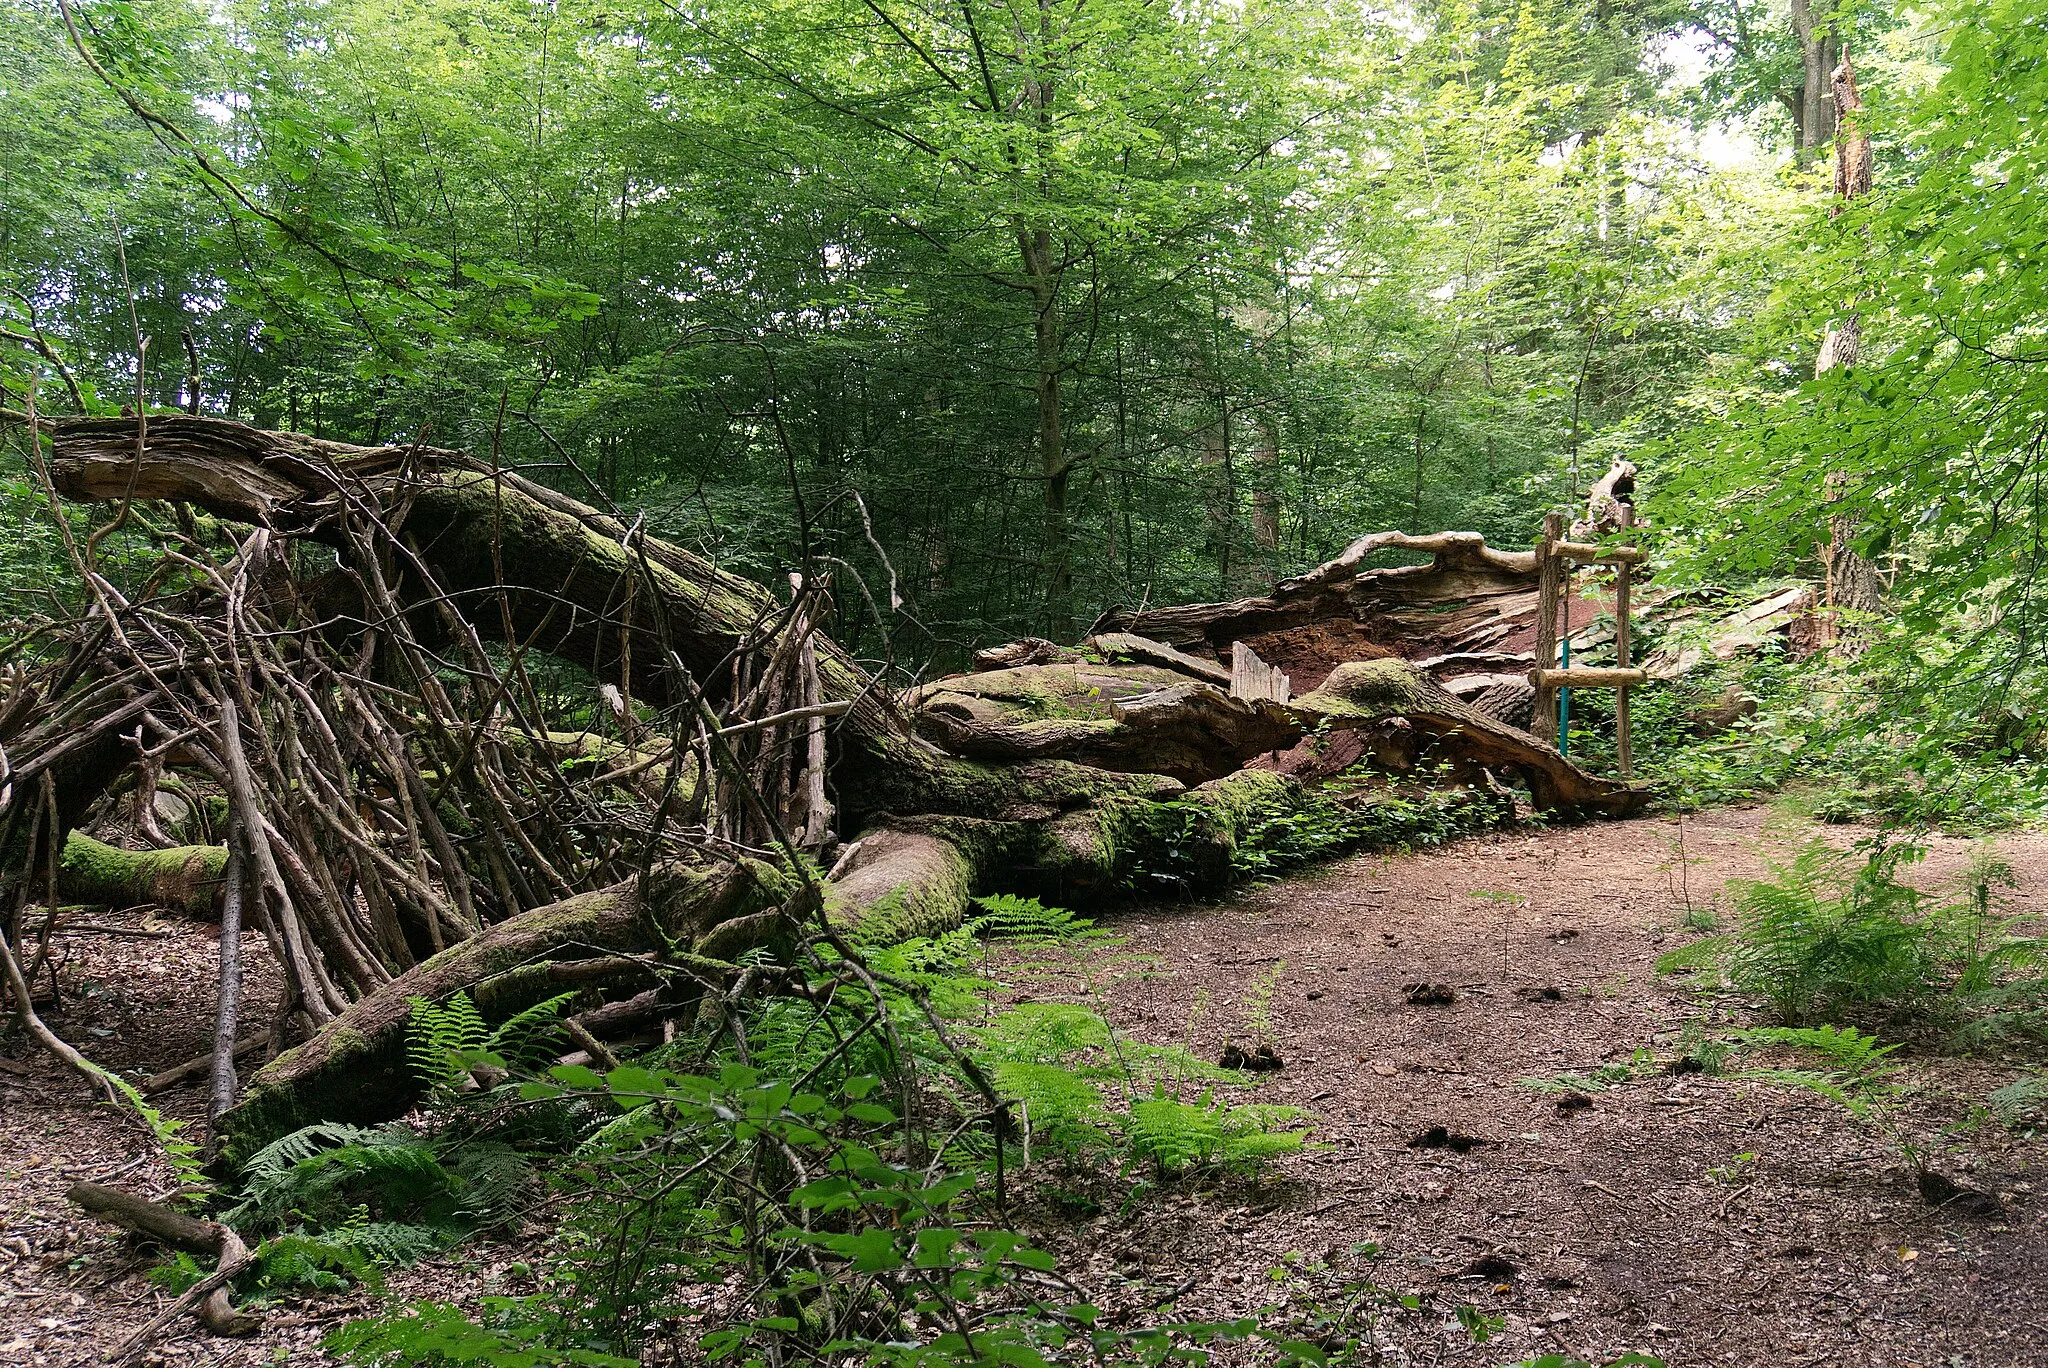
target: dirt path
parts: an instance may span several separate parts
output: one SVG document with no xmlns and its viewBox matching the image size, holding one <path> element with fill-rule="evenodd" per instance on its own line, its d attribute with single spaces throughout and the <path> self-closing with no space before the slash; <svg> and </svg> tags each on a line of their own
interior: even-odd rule
<svg viewBox="0 0 2048 1368">
<path fill-rule="evenodd" d="M 1950 1136 L 1943 1164 L 2008 1198 L 2009 1214 L 1992 1222 L 1950 1216 L 1922 1205 L 1893 1154 L 1829 1103 L 1761 1085 L 1639 1070 L 1570 1116 L 1521 1080 L 1625 1064 L 1644 1047 L 1665 1058 L 1708 1007 L 1652 969 L 1689 908 L 1710 909 L 1726 878 L 1761 873 L 1763 853 L 1788 851 L 1801 837 L 1759 808 L 1495 837 L 1416 857 L 1356 859 L 1213 907 L 1127 914 L 1108 922 L 1152 969 L 1104 977 L 1110 1017 L 1136 1036 L 1187 1041 L 1207 1058 L 1246 1033 L 1246 1004 L 1270 981 L 1272 1038 L 1287 1062 L 1258 1095 L 1313 1110 L 1319 1148 L 1284 1162 L 1274 1179 L 1172 1188 L 1059 1228 L 1071 1271 L 1108 1306 L 1142 1303 L 1179 1289 L 1182 1315 L 1237 1314 L 1275 1299 L 1266 1271 L 1285 1254 L 1378 1244 L 1373 1282 L 1423 1305 L 1386 1313 L 1389 1362 L 1503 1364 L 1537 1353 L 1653 1352 L 1675 1365 L 2018 1365 L 2048 1361 L 2048 1146 L 1987 1125 Z M 0 1042 L 0 1365 L 84 1365 L 160 1304 L 119 1237 L 76 1219 L 61 1199 L 70 1181 L 111 1177 L 146 1188 L 167 1179 L 148 1142 L 12 1033 Z M 161 939 L 76 936 L 67 945 L 65 1030 L 109 1064 L 147 1074 L 197 1052 L 205 1032 L 185 1004 L 205 995 L 215 956 L 207 928 L 181 928 Z M 182 1327 L 154 1361 L 205 1366 L 319 1361 L 311 1342 L 355 1301 L 280 1306 L 253 1342 L 206 1341 Z M 1915 1128 L 1931 1138 L 2020 1071 L 2018 1063 L 1921 1059 L 1911 1065 Z M 471 1248 L 451 1263 L 394 1278 L 394 1287 L 486 1289 L 512 1252 Z M 2014 909 L 2048 912 L 2048 837 L 2002 842 L 2021 877 Z M 1496 1339 L 1475 1348 L 1451 1315 L 1464 1302 L 1506 1321 Z M 1435 1124 L 1488 1142 L 1466 1153 L 1409 1147 L 1408 1138 Z M 1916 879 L 1940 880 L 1960 870 L 1967 843 L 1942 840 Z M 1408 1006 L 1404 983 L 1451 983 L 1454 1005 Z M 166 1096 L 168 1110 L 186 1115 L 201 1105 L 196 1086 Z"/>
<path fill-rule="evenodd" d="M 2011 1213 L 1995 1222 L 1952 1217 L 1923 1205 L 1895 1154 L 1824 1100 L 1764 1085 L 1641 1069 L 1572 1115 L 1520 1080 L 1624 1064 L 1643 1047 L 1669 1059 L 1690 1022 L 1730 1023 L 1652 967 L 1661 952 L 1694 937 L 1677 929 L 1688 908 L 1710 909 L 1727 878 L 1752 876 L 1807 835 L 1757 808 L 1492 838 L 1405 859 L 1360 858 L 1192 915 L 1134 914 L 1109 923 L 1159 969 L 1109 990 L 1110 1015 L 1135 1034 L 1186 1039 L 1205 1058 L 1247 1033 L 1242 1005 L 1283 961 L 1269 1012 L 1284 1067 L 1259 1095 L 1313 1110 L 1324 1151 L 1297 1157 L 1268 1195 L 1219 1192 L 1125 1221 L 1106 1217 L 1074 1244 L 1095 1250 L 1096 1272 L 1148 1273 L 1151 1284 L 1203 1278 L 1180 1305 L 1189 1312 L 1235 1314 L 1272 1298 L 1265 1270 L 1290 1249 L 1313 1254 L 1368 1240 L 1383 1250 L 1373 1280 L 1429 1304 L 1391 1322 L 1390 1339 L 1425 1361 L 1499 1364 L 1537 1353 L 1654 1353 L 1675 1365 L 2026 1364 L 2048 1363 L 2048 1144 L 2019 1142 L 1994 1125 L 1951 1137 L 1942 1165 L 2008 1197 Z M 1915 1128 L 1932 1138 L 2021 1071 L 2017 1065 L 1922 1059 L 1911 1066 Z M 2013 910 L 2048 911 L 2048 840 L 2025 836 L 2000 843 L 2020 874 Z M 1446 1313 L 1454 1302 L 1471 1302 L 1508 1322 L 1498 1339 L 1476 1349 Z M 1939 840 L 1914 882 L 1941 881 L 1960 872 L 1969 843 Z M 1407 1145 L 1418 1132 L 1438 1124 L 1488 1142 L 1464 1155 Z M 1456 986 L 1454 1006 L 1408 1006 L 1402 985 L 1423 980 Z M 1463 1275 L 1485 1255 L 1505 1260 L 1489 1277 Z"/>
</svg>

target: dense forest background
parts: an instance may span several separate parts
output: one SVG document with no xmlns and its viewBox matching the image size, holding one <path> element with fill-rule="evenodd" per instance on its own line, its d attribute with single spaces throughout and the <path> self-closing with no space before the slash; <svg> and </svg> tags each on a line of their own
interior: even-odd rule
<svg viewBox="0 0 2048 1368">
<path fill-rule="evenodd" d="M 1940 694 L 1960 730 L 1991 746 L 2028 745 L 2039 538 L 2038 227 L 2023 207 L 2041 160 L 2042 16 L 2014 0 L 1907 6 L 1803 0 L 1466 0 L 1392 7 L 1250 1 L 1006 0 L 984 5 L 825 0 L 633 5 L 597 0 L 9 1 L 0 40 L 0 379 L 9 408 L 174 407 L 360 441 L 462 443 L 582 495 L 594 489 L 741 573 L 770 579 L 797 562 L 853 568 L 866 591 L 838 594 L 838 637 L 914 671 L 1026 631 L 1067 638 L 1106 606 L 1237 596 L 1325 558 L 1364 530 L 1470 528 L 1517 545 L 1620 455 L 1640 462 L 1667 582 L 1814 575 L 1832 516 L 1886 569 L 1899 618 L 1873 668 Z M 1875 191 L 1844 210 L 1831 185 L 1829 72 L 1851 53 L 1876 151 Z M 21 483 L 4 574 L 23 588 L 58 577 L 53 530 Z M 1860 364 L 1813 378 L 1827 329 L 1854 315 Z"/>
</svg>

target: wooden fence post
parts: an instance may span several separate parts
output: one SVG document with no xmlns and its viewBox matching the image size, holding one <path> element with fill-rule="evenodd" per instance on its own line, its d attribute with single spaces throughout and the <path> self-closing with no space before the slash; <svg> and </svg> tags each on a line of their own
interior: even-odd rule
<svg viewBox="0 0 2048 1368">
<path fill-rule="evenodd" d="M 1553 513 L 1545 516 L 1542 536 L 1535 547 L 1538 576 L 1538 600 L 1534 654 L 1536 671 L 1545 671 L 1557 667 L 1558 630 L 1557 619 L 1561 597 L 1561 579 L 1565 562 L 1554 553 L 1554 546 L 1564 535 L 1564 519 L 1562 514 Z M 1557 690 L 1542 683 L 1539 677 L 1533 701 L 1530 732 L 1539 739 L 1555 744 L 1558 735 Z"/>
</svg>

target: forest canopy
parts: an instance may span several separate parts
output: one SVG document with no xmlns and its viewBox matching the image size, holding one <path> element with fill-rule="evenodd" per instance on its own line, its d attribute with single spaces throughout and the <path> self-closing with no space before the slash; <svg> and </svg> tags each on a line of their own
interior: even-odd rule
<svg viewBox="0 0 2048 1368">
<path fill-rule="evenodd" d="M 906 612 L 877 623 L 850 604 L 839 631 L 856 648 L 953 663 L 972 645 L 1030 629 L 1061 637 L 1109 605 L 1227 597 L 1322 561 L 1364 529 L 1472 529 L 1514 544 L 1616 458 L 1664 441 L 1704 452 L 1730 409 L 1797 401 L 1846 271 L 1897 284 L 1882 254 L 1926 250 L 1908 225 L 1997 210 L 1994 186 L 1958 197 L 1953 140 L 1998 136 L 1983 120 L 1951 117 L 2025 62 L 2030 19 L 1859 7 L 1817 13 L 1725 4 L 1432 4 L 1409 9 L 1299 3 L 1022 5 L 471 3 L 57 5 L 14 0 L 1 51 L 7 328 L 46 341 L 77 378 L 74 401 L 32 344 L 6 352 L 9 404 L 38 370 L 44 411 L 156 404 L 366 443 L 412 438 L 485 450 L 646 510 L 652 527 L 745 573 L 769 574 L 803 550 L 881 573 L 872 546 L 891 548 Z M 1803 118 L 1800 94 L 1852 44 L 1872 113 L 1884 231 L 1826 222 L 1831 127 Z M 1872 343 L 1921 376 L 1936 362 L 1871 327 Z M 1772 485 L 1812 514 L 1818 493 L 1769 460 Z M 2031 126 L 2016 116 L 1996 157 L 2022 153 Z M 1934 313 L 1898 300 L 1900 324 L 1940 329 Z M 1948 221 L 1956 241 L 2007 242 Z"/>
</svg>

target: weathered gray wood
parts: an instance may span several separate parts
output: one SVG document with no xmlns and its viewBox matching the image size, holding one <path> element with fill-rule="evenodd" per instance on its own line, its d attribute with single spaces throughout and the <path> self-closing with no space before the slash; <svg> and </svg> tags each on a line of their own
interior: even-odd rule
<svg viewBox="0 0 2048 1368">
<path fill-rule="evenodd" d="M 1616 624 L 1615 647 L 1617 668 L 1630 668 L 1632 564 L 1622 563 L 1618 568 L 1616 580 L 1615 618 Z M 1629 686 L 1623 684 L 1616 693 L 1616 731 L 1618 768 L 1621 779 L 1628 780 L 1632 774 L 1632 746 Z M 1633 526 L 1633 506 L 1622 502 L 1615 511 L 1621 528 L 1625 531 Z"/>
<path fill-rule="evenodd" d="M 1570 541 L 1558 541 L 1551 547 L 1554 554 L 1582 563 L 1631 565 L 1647 560 L 1647 554 L 1638 548 L 1626 547 L 1605 547 L 1595 544 Z"/>
<path fill-rule="evenodd" d="M 1644 670 L 1601 667 L 1574 667 L 1565 669 L 1531 670 L 1530 680 L 1539 689 L 1624 687 L 1628 685 L 1647 683 L 1648 675 Z"/>
<path fill-rule="evenodd" d="M 1261 659 L 1249 643 L 1241 641 L 1233 644 L 1231 653 L 1230 692 L 1233 697 L 1250 700 L 1270 700 L 1283 704 L 1289 703 L 1292 695 L 1291 681 L 1286 672 Z"/>
<path fill-rule="evenodd" d="M 1157 665 L 1213 683 L 1228 685 L 1232 680 L 1232 672 L 1214 662 L 1191 655 L 1165 643 L 1129 632 L 1106 632 L 1093 635 L 1085 642 L 1107 660 L 1125 659 Z"/>
</svg>

